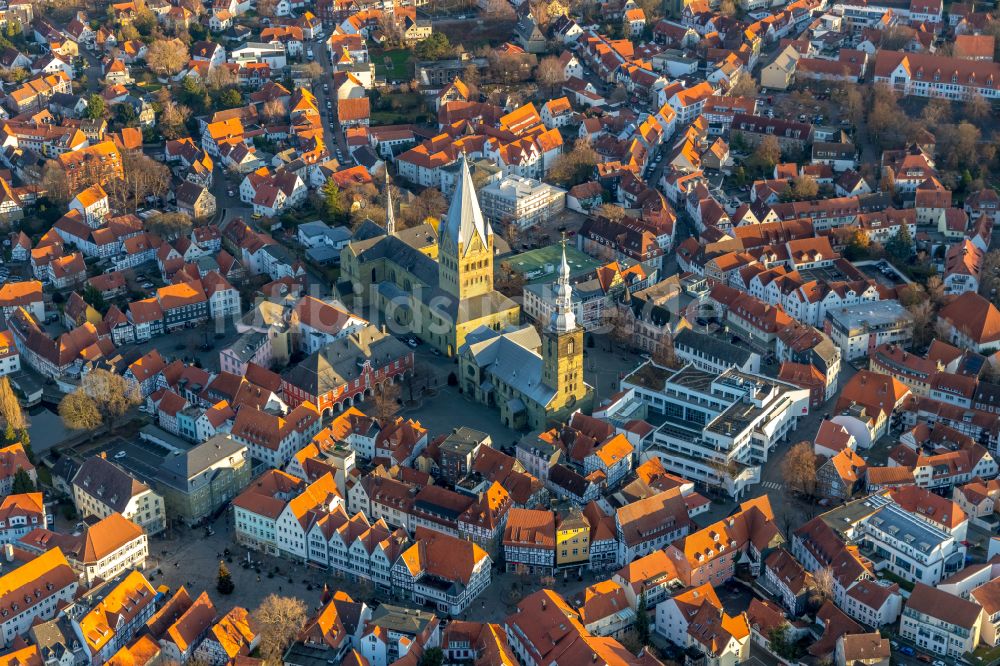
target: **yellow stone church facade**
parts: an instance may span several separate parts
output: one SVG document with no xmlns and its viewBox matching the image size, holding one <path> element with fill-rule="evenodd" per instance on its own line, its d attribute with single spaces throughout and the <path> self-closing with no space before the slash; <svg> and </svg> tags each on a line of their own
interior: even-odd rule
<svg viewBox="0 0 1000 666">
<path fill-rule="evenodd" d="M 493 278 L 494 237 L 492 229 L 482 215 L 467 164 L 463 156 L 457 185 L 447 215 L 436 230 L 428 223 L 396 232 L 391 198 L 388 202 L 385 232 L 374 225 L 360 230 L 353 241 L 341 251 L 341 275 L 350 281 L 355 295 L 376 309 L 393 333 L 413 333 L 448 357 L 456 354 L 470 332 L 484 326 L 497 331 L 520 322 L 520 306 L 494 289 Z"/>
</svg>

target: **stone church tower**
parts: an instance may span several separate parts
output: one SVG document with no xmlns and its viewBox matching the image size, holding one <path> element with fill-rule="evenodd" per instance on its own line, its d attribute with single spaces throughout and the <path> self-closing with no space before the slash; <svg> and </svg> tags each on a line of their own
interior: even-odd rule
<svg viewBox="0 0 1000 666">
<path fill-rule="evenodd" d="M 439 250 L 439 287 L 461 301 L 489 294 L 493 291 L 493 264 L 494 240 L 492 228 L 482 215 L 467 162 L 463 153 L 458 181 L 445 221 L 440 229 Z"/>
<path fill-rule="evenodd" d="M 584 382 L 583 373 L 583 330 L 575 324 L 575 316 L 572 310 L 571 289 L 569 282 L 570 269 L 567 261 L 564 246 L 557 285 L 556 300 L 556 307 L 549 324 L 542 333 L 543 383 L 557 391 L 550 405 L 550 412 L 573 407 L 579 399 L 587 395 L 589 388 Z"/>
</svg>

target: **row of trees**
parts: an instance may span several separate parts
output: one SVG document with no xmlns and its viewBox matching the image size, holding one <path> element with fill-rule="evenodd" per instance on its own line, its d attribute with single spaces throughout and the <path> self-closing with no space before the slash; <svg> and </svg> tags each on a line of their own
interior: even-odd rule
<svg viewBox="0 0 1000 666">
<path fill-rule="evenodd" d="M 77 174 L 80 180 L 79 190 L 100 183 L 108 194 L 113 206 L 118 210 L 133 211 L 144 204 L 147 197 L 162 197 L 168 190 L 171 180 L 169 168 L 138 150 L 126 150 L 121 153 L 124 178 L 107 179 L 97 163 L 88 171 L 88 164 Z M 52 203 L 63 204 L 68 202 L 77 192 L 71 192 L 66 174 L 58 162 L 51 160 L 46 162 L 42 172 L 42 182 L 47 192 L 47 197 Z"/>
<path fill-rule="evenodd" d="M 314 208 L 321 214 L 326 222 L 333 224 L 348 224 L 355 228 L 367 218 L 381 224 L 386 220 L 385 194 L 377 189 L 372 183 L 354 184 L 344 188 L 339 187 L 335 181 L 329 180 L 324 184 L 313 203 Z M 407 201 L 400 189 L 394 185 L 390 185 L 395 209 L 394 211 L 397 231 L 421 224 L 429 218 L 441 219 L 448 208 L 448 202 L 438 188 L 428 187 Z M 375 181 L 381 180 L 376 176 Z"/>
</svg>

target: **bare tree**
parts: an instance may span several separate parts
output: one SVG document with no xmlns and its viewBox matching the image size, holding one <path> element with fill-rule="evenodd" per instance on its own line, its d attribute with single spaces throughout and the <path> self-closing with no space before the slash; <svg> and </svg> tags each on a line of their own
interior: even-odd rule
<svg viewBox="0 0 1000 666">
<path fill-rule="evenodd" d="M 191 115 L 191 109 L 184 105 L 176 103 L 173 100 L 169 100 L 163 105 L 159 120 L 159 125 L 161 132 L 166 139 L 176 139 L 187 135 L 187 131 L 186 124 Z"/>
<path fill-rule="evenodd" d="M 117 423 L 130 409 L 141 401 L 138 387 L 121 376 L 103 369 L 98 369 L 90 372 L 84 376 L 79 387 L 74 391 L 63 398 L 59 407 L 59 413 L 67 427 L 79 430 L 92 430 L 104 424 L 110 433 Z"/>
<path fill-rule="evenodd" d="M 94 400 L 89 396 L 77 389 L 63 397 L 58 406 L 58 412 L 63 423 L 68 428 L 74 430 L 95 430 L 101 426 L 103 422 Z"/>
<path fill-rule="evenodd" d="M 737 80 L 729 90 L 729 95 L 736 97 L 755 97 L 759 91 L 755 79 L 750 75 L 745 73 L 737 78 Z"/>
<path fill-rule="evenodd" d="M 56 203 L 67 203 L 72 197 L 69 187 L 69 183 L 65 172 L 61 166 L 54 160 L 45 161 L 42 171 L 42 179 L 41 183 L 48 199 Z"/>
<path fill-rule="evenodd" d="M 510 20 L 515 19 L 516 15 L 513 5 L 507 0 L 488 0 L 485 10 L 486 17 L 495 21 L 500 20 Z"/>
<path fill-rule="evenodd" d="M 443 214 L 447 211 L 448 203 L 438 188 L 430 187 L 424 190 L 407 206 L 403 209 L 401 217 L 405 218 L 406 226 L 413 226 L 421 224 L 428 218 L 440 219 Z"/>
<path fill-rule="evenodd" d="M 272 594 L 263 600 L 253 614 L 253 618 L 257 623 L 261 639 L 260 652 L 270 666 L 275 666 L 280 663 L 287 648 L 297 636 L 307 619 L 307 610 L 305 605 L 300 599 Z"/>
<path fill-rule="evenodd" d="M 563 187 L 571 187 L 586 181 L 592 177 L 594 169 L 599 160 L 597 153 L 586 139 L 578 139 L 575 143 L 573 149 L 556 157 L 548 173 L 548 179 Z"/>
<path fill-rule="evenodd" d="M 550 92 L 566 80 L 565 69 L 557 56 L 549 56 L 544 58 L 540 61 L 536 71 L 536 77 L 539 83 L 549 88 Z"/>
<path fill-rule="evenodd" d="M 387 381 L 377 388 L 373 396 L 374 408 L 375 415 L 379 420 L 384 421 L 389 419 L 399 411 L 399 401 L 401 394 L 401 390 L 399 385 Z"/>
<path fill-rule="evenodd" d="M 146 58 L 147 66 L 154 72 L 158 74 L 174 75 L 181 71 L 188 62 L 190 58 L 188 48 L 177 40 L 165 39 L 154 40 L 148 48 Z"/>
<path fill-rule="evenodd" d="M 302 73 L 310 78 L 313 82 L 320 80 L 324 73 L 323 67 L 317 62 L 313 61 L 305 64 L 302 68 Z"/>
<path fill-rule="evenodd" d="M 658 365 L 668 368 L 678 368 L 680 363 L 675 350 L 673 336 L 666 333 L 657 346 L 652 355 L 652 361 Z"/>
<path fill-rule="evenodd" d="M 191 230 L 193 226 L 192 218 L 187 213 L 179 212 L 163 213 L 156 215 L 148 220 L 147 225 L 148 229 L 162 238 L 168 241 L 172 241 L 188 234 Z"/>
<path fill-rule="evenodd" d="M 1000 250 L 991 250 L 985 254 L 980 275 L 979 293 L 996 305 L 1000 306 Z"/>
<path fill-rule="evenodd" d="M 412 369 L 406 376 L 404 381 L 407 391 L 407 400 L 413 403 L 422 393 L 427 388 L 432 372 L 430 368 L 423 362 L 416 361 Z"/>
<path fill-rule="evenodd" d="M 864 112 L 864 97 L 857 85 L 848 84 L 843 86 L 841 98 L 841 103 L 846 112 L 848 120 L 855 126 L 862 120 Z"/>
<path fill-rule="evenodd" d="M 949 100 L 938 98 L 932 98 L 924 108 L 921 114 L 921 118 L 923 122 L 933 127 L 950 121 L 952 113 L 951 104 Z"/>
<path fill-rule="evenodd" d="M 927 294 L 935 307 L 940 307 L 944 299 L 945 291 L 943 280 L 939 275 L 935 274 L 928 277 L 925 286 Z"/>
<path fill-rule="evenodd" d="M 267 120 L 273 122 L 284 118 L 287 113 L 286 107 L 280 99 L 271 99 L 264 104 L 261 110 L 261 115 Z"/>
<path fill-rule="evenodd" d="M 626 216 L 625 211 L 622 207 L 615 204 L 606 203 L 600 205 L 595 211 L 595 215 L 615 221 L 620 221 Z"/>
<path fill-rule="evenodd" d="M 148 196 L 163 196 L 168 190 L 171 178 L 169 168 L 139 151 L 123 151 L 122 156 L 122 165 L 124 178 L 112 180 L 105 185 L 106 191 L 119 208 L 125 210 L 133 210 L 142 205 Z"/>
<path fill-rule="evenodd" d="M 992 106 L 988 100 L 981 94 L 977 92 L 970 98 L 965 107 L 965 113 L 968 118 L 974 120 L 982 120 L 990 116 L 992 112 Z"/>
<path fill-rule="evenodd" d="M 205 85 L 210 90 L 217 90 L 238 85 L 239 81 L 236 72 L 228 67 L 222 66 L 218 66 L 210 69 L 205 79 Z"/>
<path fill-rule="evenodd" d="M 814 199 L 818 196 L 819 188 L 817 181 L 809 175 L 799 175 L 793 181 L 791 187 L 791 192 L 793 197 L 798 200 L 809 200 Z"/>
<path fill-rule="evenodd" d="M 523 295 L 523 290 L 525 282 L 523 275 L 520 272 L 512 270 L 508 262 L 501 262 L 496 278 L 495 285 L 496 290 L 511 298 L 519 297 Z"/>
<path fill-rule="evenodd" d="M 0 417 L 7 426 L 14 430 L 22 430 L 27 428 L 27 422 L 20 404 L 11 386 L 9 377 L 5 376 L 0 377 Z"/>
<path fill-rule="evenodd" d="M 816 473 L 816 466 L 817 458 L 811 442 L 804 441 L 792 446 L 782 463 L 782 475 L 787 486 L 807 496 L 815 495 L 817 478 Z"/>
<path fill-rule="evenodd" d="M 273 18 L 278 4 L 278 0 L 257 0 L 257 12 L 261 17 Z"/>
<path fill-rule="evenodd" d="M 815 609 L 819 609 L 827 600 L 833 600 L 835 595 L 836 579 L 833 570 L 829 567 L 825 567 L 816 571 L 813 575 L 813 584 L 810 594 L 810 602 Z"/>
<path fill-rule="evenodd" d="M 754 163 L 766 170 L 771 169 L 781 160 L 781 147 L 777 137 L 770 135 L 766 135 L 757 146 L 752 157 Z"/>
</svg>

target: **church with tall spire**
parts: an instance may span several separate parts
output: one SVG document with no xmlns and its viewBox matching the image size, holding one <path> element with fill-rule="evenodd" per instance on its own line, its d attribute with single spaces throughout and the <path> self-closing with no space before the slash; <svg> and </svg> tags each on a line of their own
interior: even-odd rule
<svg viewBox="0 0 1000 666">
<path fill-rule="evenodd" d="M 341 251 L 341 275 L 364 306 L 378 310 L 369 314 L 369 318 L 387 325 L 394 334 L 412 333 L 447 356 L 455 355 L 469 332 L 484 327 L 497 331 L 519 324 L 520 306 L 493 288 L 494 240 L 493 230 L 482 214 L 466 158 L 462 155 L 455 189 L 446 217 L 405 229 L 398 228 L 387 174 L 386 181 L 386 218 L 383 226 L 367 219 L 356 232 L 353 241 Z"/>
<path fill-rule="evenodd" d="M 499 331 L 483 327 L 469 333 L 463 346 L 459 349 L 460 381 L 465 395 L 499 409 L 501 421 L 510 428 L 541 430 L 564 421 L 577 409 L 589 409 L 593 400 L 593 388 L 583 380 L 583 330 L 576 323 L 572 306 L 570 272 L 564 248 L 555 293 L 555 309 L 550 320 L 540 333 L 531 325 Z"/>
</svg>

